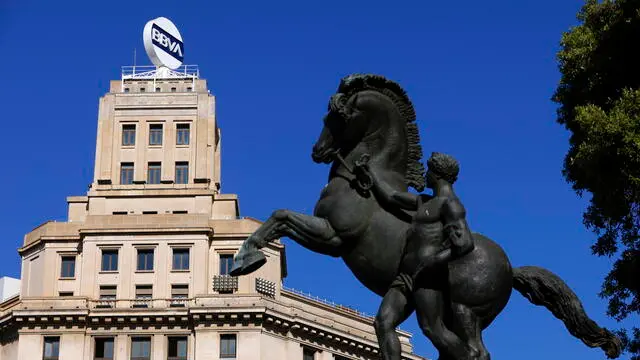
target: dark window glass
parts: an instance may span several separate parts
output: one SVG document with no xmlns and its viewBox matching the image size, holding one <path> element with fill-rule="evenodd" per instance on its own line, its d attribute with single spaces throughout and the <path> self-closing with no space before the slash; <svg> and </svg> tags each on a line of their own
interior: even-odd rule
<svg viewBox="0 0 640 360">
<path fill-rule="evenodd" d="M 144 92 L 147 90 L 144 88 L 140 88 L 140 92 Z"/>
<path fill-rule="evenodd" d="M 118 269 L 118 250 L 102 250 L 102 263 L 101 270 L 104 271 L 117 271 Z"/>
<path fill-rule="evenodd" d="M 163 125 L 161 124 L 152 124 L 150 125 L 149 136 L 149 145 L 162 145 L 163 131 Z"/>
<path fill-rule="evenodd" d="M 168 360 L 187 360 L 187 337 L 169 337 L 168 342 Z"/>
<path fill-rule="evenodd" d="M 175 183 L 180 184 L 186 184 L 188 183 L 189 169 L 188 162 L 176 162 L 175 181 Z"/>
<path fill-rule="evenodd" d="M 231 269 L 233 266 L 233 255 L 227 254 L 223 254 L 225 255 L 220 255 L 220 275 L 227 275 L 230 273 Z"/>
<path fill-rule="evenodd" d="M 147 337 L 134 337 L 131 341 L 131 360 L 150 360 L 150 355 L 151 339 Z"/>
<path fill-rule="evenodd" d="M 315 358 L 315 351 L 307 348 L 306 347 L 303 351 L 303 360 L 314 360 Z"/>
<path fill-rule="evenodd" d="M 152 297 L 153 288 L 152 285 L 136 285 L 136 299 L 151 299 Z"/>
<path fill-rule="evenodd" d="M 176 139 L 176 144 L 179 145 L 188 145 L 190 140 L 190 124 L 177 124 Z"/>
<path fill-rule="evenodd" d="M 173 249 L 173 270 L 188 270 L 189 268 L 189 249 Z"/>
<path fill-rule="evenodd" d="M 123 184 L 131 184 L 133 183 L 133 179 L 134 167 L 133 163 L 121 163 L 120 183 Z"/>
<path fill-rule="evenodd" d="M 158 87 L 156 88 L 155 89 L 156 92 L 160 92 L 161 90 L 162 89 Z"/>
<path fill-rule="evenodd" d="M 69 297 L 73 296 L 73 292 L 59 292 L 59 296 L 62 297 Z"/>
<path fill-rule="evenodd" d="M 147 183 L 152 184 L 160 184 L 161 178 L 161 163 L 159 162 L 150 162 L 148 166 L 148 170 Z"/>
<path fill-rule="evenodd" d="M 236 358 L 236 334 L 221 334 L 220 337 L 220 358 Z"/>
<path fill-rule="evenodd" d="M 136 125 L 132 124 L 126 124 L 128 125 L 123 125 L 122 130 L 122 145 L 125 146 L 131 146 L 135 145 L 136 127 Z"/>
<path fill-rule="evenodd" d="M 96 338 L 95 343 L 94 360 L 105 360 L 114 358 L 114 338 Z"/>
<path fill-rule="evenodd" d="M 192 87 L 187 87 L 187 92 L 191 92 L 192 91 Z"/>
<path fill-rule="evenodd" d="M 124 88 L 124 92 L 127 93 L 129 93 L 130 89 L 128 88 Z"/>
<path fill-rule="evenodd" d="M 43 360 L 55 360 L 59 359 L 59 355 L 60 339 L 59 337 L 45 337 L 44 339 Z"/>
<path fill-rule="evenodd" d="M 153 270 L 154 254 L 154 249 L 139 249 L 137 259 L 137 270 L 148 271 Z"/>
<path fill-rule="evenodd" d="M 63 256 L 62 258 L 61 271 L 61 277 L 66 278 L 73 278 L 75 275 L 75 256 Z"/>
<path fill-rule="evenodd" d="M 172 87 L 171 90 L 171 92 L 176 92 L 177 89 L 174 87 Z"/>
</svg>

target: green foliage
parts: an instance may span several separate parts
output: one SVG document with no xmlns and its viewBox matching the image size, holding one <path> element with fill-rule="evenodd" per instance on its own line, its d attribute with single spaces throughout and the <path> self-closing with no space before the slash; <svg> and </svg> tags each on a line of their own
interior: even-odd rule
<svg viewBox="0 0 640 360">
<path fill-rule="evenodd" d="M 601 256 L 615 256 L 617 260 L 604 282 L 601 295 L 609 300 L 608 314 L 618 320 L 640 313 L 640 0 L 587 0 L 578 16 L 579 24 L 563 34 L 558 59 L 562 78 L 552 99 L 559 104 L 557 121 L 571 131 L 570 147 L 565 158 L 563 174 L 578 194 L 591 193 L 591 201 L 584 215 L 584 224 L 599 236 L 592 248 L 594 254 Z M 626 347 L 635 360 L 640 360 L 640 328 L 627 332 L 621 331 Z"/>
</svg>

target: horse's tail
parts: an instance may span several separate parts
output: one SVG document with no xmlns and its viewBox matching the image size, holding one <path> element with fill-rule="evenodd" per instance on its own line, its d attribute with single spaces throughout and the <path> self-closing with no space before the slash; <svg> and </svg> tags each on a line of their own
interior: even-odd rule
<svg viewBox="0 0 640 360">
<path fill-rule="evenodd" d="M 621 351 L 621 342 L 616 336 L 606 329 L 600 327 L 591 319 L 587 316 L 581 303 L 577 296 L 560 277 L 543 268 L 531 266 L 514 268 L 514 277 L 513 287 L 531 302 L 536 305 L 542 305 L 552 312 L 554 316 L 563 321 L 569 332 L 588 346 L 593 348 L 601 347 L 609 358 L 617 358 Z"/>
</svg>

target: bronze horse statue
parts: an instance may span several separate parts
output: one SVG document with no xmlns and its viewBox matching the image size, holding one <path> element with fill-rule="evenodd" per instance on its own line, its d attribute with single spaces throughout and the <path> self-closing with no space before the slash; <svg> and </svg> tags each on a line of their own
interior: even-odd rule
<svg viewBox="0 0 640 360">
<path fill-rule="evenodd" d="M 253 272 L 266 262 L 266 257 L 258 250 L 279 237 L 288 237 L 314 252 L 341 258 L 361 283 L 376 294 L 383 296 L 397 275 L 405 246 L 405 235 L 411 219 L 406 214 L 383 208 L 369 190 L 370 185 L 353 171 L 359 158 L 371 154 L 367 165 L 396 190 L 406 192 L 410 186 L 421 192 L 425 185 L 422 155 L 414 108 L 405 91 L 396 83 L 378 75 L 351 75 L 342 79 L 336 94 L 332 96 L 321 134 L 313 148 L 312 157 L 316 163 L 332 163 L 327 186 L 323 189 L 312 216 L 279 209 L 245 241 L 236 257 L 231 275 L 238 276 Z M 576 295 L 560 278 L 549 271 L 538 267 L 513 268 L 502 248 L 495 242 L 481 234 L 474 233 L 475 247 L 473 251 L 449 264 L 446 289 L 448 302 L 456 305 L 456 317 L 463 309 L 463 321 L 451 321 L 455 316 L 444 316 L 444 325 L 480 354 L 463 358 L 487 360 L 491 358 L 482 341 L 482 330 L 488 327 L 506 305 L 514 288 L 534 304 L 544 306 L 563 322 L 570 333 L 590 347 L 601 347 L 611 359 L 620 355 L 620 342 L 611 332 L 600 327 L 586 315 Z M 402 316 L 391 319 L 386 314 L 378 314 L 374 323 L 384 360 L 400 360 L 400 354 L 393 343 L 398 341 L 394 329 L 414 311 L 416 305 L 409 302 Z M 442 359 L 462 360 L 455 352 L 432 340 L 432 331 L 421 324 L 421 329 L 434 343 Z M 383 346 L 383 338 L 390 339 L 392 344 Z"/>
</svg>

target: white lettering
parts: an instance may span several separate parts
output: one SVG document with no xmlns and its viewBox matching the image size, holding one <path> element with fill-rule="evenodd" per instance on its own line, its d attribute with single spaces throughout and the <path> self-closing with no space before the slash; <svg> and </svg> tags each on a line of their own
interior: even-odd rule
<svg viewBox="0 0 640 360">
<path fill-rule="evenodd" d="M 181 57 L 183 56 L 181 48 L 178 41 L 172 42 L 170 38 L 163 33 L 154 28 L 152 31 L 152 38 L 157 42 L 163 47 L 169 50 L 174 53 L 178 53 Z"/>
</svg>

